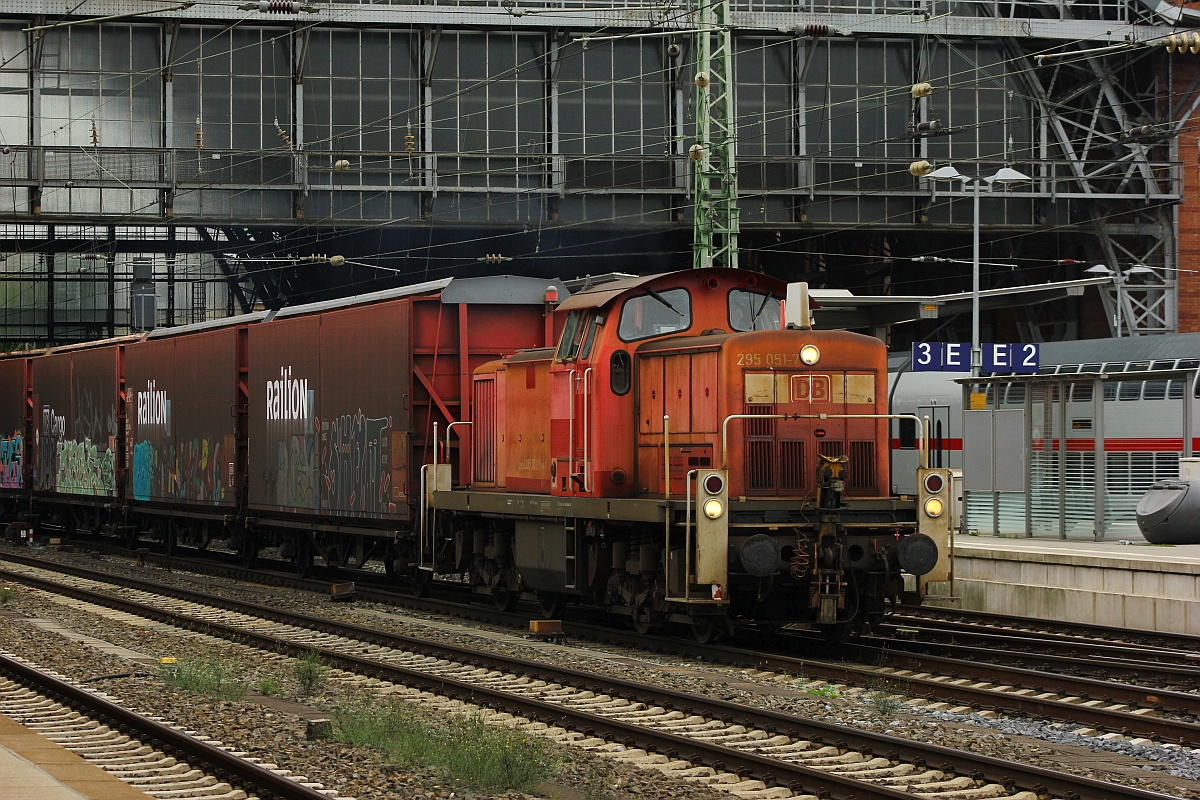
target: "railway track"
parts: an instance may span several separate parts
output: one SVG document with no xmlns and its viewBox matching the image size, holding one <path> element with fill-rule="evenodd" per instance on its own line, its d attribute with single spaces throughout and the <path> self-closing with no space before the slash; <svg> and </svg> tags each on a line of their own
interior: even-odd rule
<svg viewBox="0 0 1200 800">
<path fill-rule="evenodd" d="M 338 800 L 337 795 L 308 780 L 249 758 L 199 734 L 138 714 L 112 701 L 106 696 L 83 688 L 10 654 L 0 655 L 0 712 L 151 796 L 164 798 L 183 797 L 199 800 L 255 800 L 259 797 L 277 800 Z"/>
<path fill-rule="evenodd" d="M 966 647 L 955 648 L 958 658 L 906 653 L 889 640 L 872 640 L 842 647 L 839 654 L 866 666 L 859 667 L 793 656 L 761 647 L 703 645 L 671 638 L 638 637 L 638 645 L 684 657 L 697 657 L 726 664 L 774 671 L 784 676 L 801 676 L 829 683 L 838 694 L 854 694 L 855 688 L 884 684 L 913 699 L 909 705 L 945 704 L 963 713 L 986 711 L 1069 724 L 1082 731 L 1200 747 L 1200 695 L 1170 690 L 1143 682 L 1134 664 L 1121 671 L 1134 682 L 1104 680 L 1073 674 L 1074 661 L 1061 668 L 1061 659 L 1040 670 L 1029 668 L 1021 658 L 1010 664 L 991 663 L 995 654 Z M 386 602 L 396 602 L 524 629 L 529 617 L 464 603 L 401 598 L 394 593 L 368 592 L 364 594 Z M 565 628 L 579 637 L 621 645 L 631 644 L 631 634 L 602 626 L 571 621 Z M 275 576 L 281 581 L 314 589 L 328 589 L 326 583 Z M 171 591 L 158 584 L 123 579 L 126 584 L 157 592 Z M 104 573 L 75 569 L 74 575 L 104 579 Z M 17 563 L 40 564 L 36 559 L 10 556 Z"/>
<path fill-rule="evenodd" d="M 902 606 L 888 615 L 888 621 L 896 625 L 917 624 L 941 627 L 945 629 L 986 629 L 1001 633 L 1024 634 L 1028 636 L 1052 636 L 1178 651 L 1200 653 L 1200 635 L 1132 629 L 1045 619 L 1026 618 L 980 611 L 954 609 L 934 606 Z"/>
<path fill-rule="evenodd" d="M 746 793 L 772 790 L 771 796 L 896 798 L 926 795 L 1033 798 L 1161 798 L 1165 795 L 838 725 L 537 662 L 479 652 L 173 589 L 152 595 L 141 589 L 121 589 L 89 579 L 69 578 L 70 586 L 26 573 L 13 579 L 89 602 L 277 652 L 300 655 L 314 651 L 333 667 L 421 691 L 504 710 L 535 724 L 567 732 L 586 747 L 622 749 L 622 757 L 658 762 L 660 768 L 700 780 L 746 779 L 737 785 Z"/>
</svg>

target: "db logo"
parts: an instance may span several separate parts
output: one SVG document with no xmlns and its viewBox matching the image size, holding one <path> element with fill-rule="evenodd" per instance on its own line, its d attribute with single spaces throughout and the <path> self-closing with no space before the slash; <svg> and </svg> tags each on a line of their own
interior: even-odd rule
<svg viewBox="0 0 1200 800">
<path fill-rule="evenodd" d="M 830 378 L 826 375 L 793 375 L 790 382 L 791 396 L 791 402 L 828 402 L 830 398 Z"/>
<path fill-rule="evenodd" d="M 724 590 L 722 584 L 711 584 L 711 590 L 712 600 L 719 601 L 724 599 Z"/>
</svg>

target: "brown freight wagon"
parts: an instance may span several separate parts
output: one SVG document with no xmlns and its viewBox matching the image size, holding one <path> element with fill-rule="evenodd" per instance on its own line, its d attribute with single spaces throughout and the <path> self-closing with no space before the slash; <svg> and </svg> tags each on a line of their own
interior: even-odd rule
<svg viewBox="0 0 1200 800">
<path fill-rule="evenodd" d="M 10 357 L 0 358 L 0 515 L 8 519 L 17 509 L 28 485 L 29 449 L 31 445 L 31 414 L 27 408 L 27 388 L 30 354 L 16 354 Z"/>
<path fill-rule="evenodd" d="M 157 331 L 126 348 L 125 361 L 127 416 L 126 450 L 130 467 L 126 472 L 125 495 L 148 518 L 142 524 L 171 544 L 202 548 L 225 535 L 225 521 L 242 505 L 238 492 L 245 483 L 239 455 L 239 424 L 244 441 L 245 393 L 239 382 L 246 360 L 246 327 L 268 316 L 262 312 L 229 319 Z"/>
<path fill-rule="evenodd" d="M 390 546 L 386 561 L 390 569 L 412 563 L 411 529 L 421 465 L 433 462 L 435 448 L 441 448 L 437 461 L 453 463 L 456 476 L 461 475 L 457 436 L 451 436 L 451 452 L 444 452 L 448 424 L 469 421 L 473 369 L 495 358 L 552 341 L 554 330 L 545 300 L 548 287 L 566 297 L 562 284 L 540 278 L 500 277 L 443 280 L 344 300 L 285 309 L 248 328 L 248 502 L 252 534 L 259 545 L 277 542 L 301 571 L 316 553 L 332 564 L 358 566 Z"/>
<path fill-rule="evenodd" d="M 124 410 L 122 406 L 124 348 L 141 337 L 130 336 L 86 344 L 54 349 L 32 360 L 31 376 L 34 438 L 31 483 L 35 494 L 50 499 L 70 495 L 73 501 L 72 512 L 60 522 L 68 532 L 77 526 L 98 527 L 105 516 L 98 511 L 88 511 L 89 506 L 97 509 L 119 499 L 125 461 L 123 436 Z"/>
</svg>

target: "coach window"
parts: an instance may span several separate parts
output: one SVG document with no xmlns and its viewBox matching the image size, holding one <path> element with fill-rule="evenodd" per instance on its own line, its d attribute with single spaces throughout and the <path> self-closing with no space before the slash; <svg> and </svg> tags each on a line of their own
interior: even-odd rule
<svg viewBox="0 0 1200 800">
<path fill-rule="evenodd" d="M 645 294 L 630 298 L 623 306 L 618 327 L 618 335 L 624 341 L 629 342 L 660 335 L 683 331 L 691 327 L 690 295 L 685 289 L 677 288 L 659 292 L 648 288 Z"/>
<path fill-rule="evenodd" d="M 1093 398 L 1093 383 L 1089 382 L 1072 383 L 1071 400 L 1077 402 L 1091 402 Z"/>
<path fill-rule="evenodd" d="M 915 449 L 917 442 L 917 420 L 906 418 L 901 418 L 897 420 L 898 426 L 898 438 L 899 448 L 904 449 Z"/>
<path fill-rule="evenodd" d="M 781 300 L 773 295 L 735 289 L 728 294 L 728 313 L 731 330 L 736 331 L 774 330 L 781 328 Z"/>
<path fill-rule="evenodd" d="M 1160 400 L 1166 398 L 1167 386 L 1167 380 L 1149 380 L 1145 382 L 1142 395 L 1142 399 L 1149 400 Z"/>
<path fill-rule="evenodd" d="M 621 395 L 628 393 L 631 387 L 631 358 L 627 351 L 618 349 L 613 352 L 610 358 L 610 387 L 614 394 Z"/>
</svg>

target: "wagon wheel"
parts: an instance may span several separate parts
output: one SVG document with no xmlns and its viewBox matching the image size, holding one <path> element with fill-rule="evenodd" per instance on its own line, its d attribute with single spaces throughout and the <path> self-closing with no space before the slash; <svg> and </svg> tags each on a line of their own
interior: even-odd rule
<svg viewBox="0 0 1200 800">
<path fill-rule="evenodd" d="M 383 562 L 386 574 L 391 578 L 396 578 L 403 574 L 402 568 L 401 557 L 399 549 L 393 545 L 389 545 L 386 549 L 383 558 Z"/>
<path fill-rule="evenodd" d="M 310 534 L 304 530 L 295 534 L 294 543 L 294 548 L 291 560 L 292 569 L 298 577 L 306 577 L 310 574 L 313 563 L 313 551 Z"/>
<path fill-rule="evenodd" d="M 237 554 L 240 561 L 244 567 L 249 569 L 254 567 L 257 558 L 258 546 L 257 537 L 251 531 L 244 531 L 240 536 L 236 536 L 230 541 L 235 541 L 234 549 Z"/>
<path fill-rule="evenodd" d="M 410 573 L 410 591 L 415 598 L 422 598 L 428 595 L 432 581 L 432 571 L 417 567 L 413 567 Z"/>
</svg>

